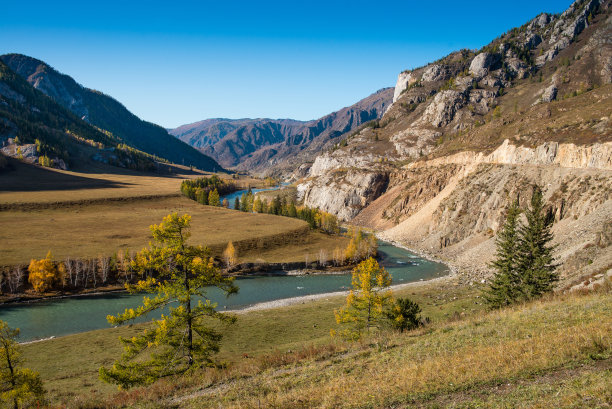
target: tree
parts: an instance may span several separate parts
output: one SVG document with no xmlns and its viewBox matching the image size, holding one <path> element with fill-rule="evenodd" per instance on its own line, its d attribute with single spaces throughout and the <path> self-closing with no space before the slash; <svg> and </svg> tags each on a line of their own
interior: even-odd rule
<svg viewBox="0 0 612 409">
<path fill-rule="evenodd" d="M 59 278 L 58 269 L 53 261 L 51 252 L 49 251 L 44 259 L 39 260 L 33 259 L 31 261 L 28 268 L 29 274 L 28 280 L 36 292 L 42 293 L 52 288 L 57 282 Z"/>
<path fill-rule="evenodd" d="M 526 225 L 519 223 L 518 218 L 521 211 L 516 200 L 511 206 L 508 212 L 505 223 L 496 240 L 497 250 L 496 258 L 491 265 L 496 271 L 489 288 L 484 291 L 484 296 L 489 305 L 493 307 L 500 307 L 535 298 L 554 289 L 554 283 L 558 280 L 552 255 L 553 247 L 549 244 L 553 238 L 551 229 L 554 218 L 550 210 L 545 213 L 543 198 L 541 189 L 535 185 L 529 208 L 525 212 Z"/>
<path fill-rule="evenodd" d="M 0 403 L 1 407 L 17 409 L 37 405 L 44 404 L 45 389 L 38 373 L 26 368 L 19 368 L 22 362 L 20 354 L 19 346 L 16 340 L 19 334 L 19 329 L 11 329 L 6 322 L 0 320 Z"/>
<path fill-rule="evenodd" d="M 520 236 L 517 259 L 518 267 L 521 277 L 523 291 L 527 299 L 534 298 L 553 290 L 554 284 L 558 279 L 552 255 L 553 247 L 549 244 L 553 238 L 551 230 L 554 219 L 552 211 L 545 212 L 542 192 L 539 187 L 535 185 L 529 208 L 525 212 L 527 224 L 520 227 Z"/>
<path fill-rule="evenodd" d="M 421 309 L 419 305 L 407 298 L 398 298 L 394 303 L 391 309 L 385 313 L 393 328 L 399 330 L 400 332 L 412 330 L 422 325 L 422 321 L 420 315 Z"/>
<path fill-rule="evenodd" d="M 223 256 L 225 261 L 228 268 L 232 267 L 236 262 L 237 260 L 237 253 L 232 241 L 229 241 L 227 246 L 223 253 Z"/>
<path fill-rule="evenodd" d="M 240 210 L 240 201 L 239 197 L 236 197 L 234 203 L 234 207 L 232 207 L 236 210 Z"/>
<path fill-rule="evenodd" d="M 503 228 L 499 232 L 496 239 L 496 259 L 489 265 L 496 271 L 489 288 L 484 291 L 484 297 L 487 303 L 492 307 L 497 308 L 512 304 L 518 300 L 521 296 L 521 279 L 517 265 L 519 233 L 519 223 L 518 218 L 521 212 L 518 204 L 518 200 L 515 200 L 508 210 Z"/>
<path fill-rule="evenodd" d="M 144 292 L 156 294 L 153 298 L 144 297 L 142 305 L 135 309 L 126 309 L 122 314 L 106 317 L 111 324 L 120 325 L 165 307 L 172 303 L 178 303 L 177 307 L 168 307 L 168 312 L 140 334 L 131 338 L 120 338 L 125 348 L 121 358 L 109 369 L 101 367 L 99 373 L 101 379 L 124 388 L 152 383 L 159 378 L 181 373 L 205 366 L 215 366 L 211 355 L 218 351 L 221 335 L 218 331 L 205 327 L 205 320 L 215 318 L 227 323 L 233 322 L 235 317 L 217 312 L 216 305 L 206 298 L 206 286 L 216 286 L 228 295 L 237 292 L 232 278 L 222 274 L 215 266 L 208 250 L 199 246 L 192 246 L 185 244 L 189 236 L 190 216 L 174 213 L 165 217 L 161 224 L 151 226 L 153 241 L 149 249 L 143 249 L 132 261 L 132 268 L 145 276 L 144 272 L 153 272 L 156 277 L 150 276 L 134 285 L 127 284 L 126 287 L 130 293 Z M 207 301 L 198 300 L 194 306 L 196 297 Z"/>
<path fill-rule="evenodd" d="M 219 206 L 220 204 L 220 197 L 218 192 L 216 188 L 214 190 L 210 191 L 208 199 L 208 204 L 211 206 Z"/>
<path fill-rule="evenodd" d="M 229 209 L 229 202 L 227 198 L 224 198 L 222 202 L 222 206 L 227 209 L 228 207 Z"/>
<path fill-rule="evenodd" d="M 368 258 L 355 267 L 352 273 L 352 289 L 346 299 L 346 305 L 339 310 L 334 311 L 337 324 L 344 324 L 348 327 L 340 332 L 341 337 L 355 340 L 360 338 L 365 330 L 369 333 L 371 328 L 379 328 L 386 318 L 385 312 L 393 303 L 392 292 L 388 288 L 391 284 L 391 275 L 373 258 Z"/>
</svg>

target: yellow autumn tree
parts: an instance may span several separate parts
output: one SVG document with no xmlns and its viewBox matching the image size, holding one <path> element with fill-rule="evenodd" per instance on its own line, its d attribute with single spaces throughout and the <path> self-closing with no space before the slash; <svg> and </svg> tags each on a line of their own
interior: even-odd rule
<svg viewBox="0 0 612 409">
<path fill-rule="evenodd" d="M 57 267 L 53 261 L 51 252 L 49 251 L 44 259 L 39 260 L 33 259 L 31 261 L 28 268 L 29 276 L 28 280 L 36 292 L 42 293 L 52 288 L 57 282 L 60 279 Z"/>
<path fill-rule="evenodd" d="M 381 324 L 387 319 L 386 313 L 393 305 L 392 291 L 388 288 L 391 284 L 392 280 L 390 275 L 375 259 L 370 257 L 359 264 L 352 272 L 352 289 L 347 297 L 345 306 L 334 312 L 337 323 L 344 327 L 337 333 L 345 339 L 355 340 L 360 339 L 364 332 L 368 332 L 372 329 L 380 328 Z M 333 330 L 332 335 L 337 334 Z"/>
<path fill-rule="evenodd" d="M 227 266 L 229 268 L 236 264 L 237 260 L 237 252 L 232 242 L 233 241 L 229 241 L 227 246 L 223 253 L 223 256 Z"/>
</svg>

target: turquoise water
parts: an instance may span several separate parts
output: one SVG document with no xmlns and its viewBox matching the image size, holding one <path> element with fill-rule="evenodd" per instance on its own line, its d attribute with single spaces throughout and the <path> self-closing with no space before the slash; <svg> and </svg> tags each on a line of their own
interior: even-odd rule
<svg viewBox="0 0 612 409">
<path fill-rule="evenodd" d="M 243 193 L 247 193 L 249 191 L 247 190 L 239 190 L 234 192 L 227 195 L 221 196 L 220 199 L 222 201 L 225 199 L 227 199 L 229 203 L 229 209 L 234 209 L 234 203 L 237 196 L 240 200 Z M 264 191 L 268 191 L 277 190 L 278 188 L 274 187 L 276 188 L 255 189 L 251 189 L 253 193 L 261 192 Z"/>
<path fill-rule="evenodd" d="M 11 327 L 21 329 L 20 341 L 25 341 L 53 336 L 59 336 L 110 327 L 105 318 L 108 314 L 115 314 L 138 305 L 143 296 L 124 294 L 107 294 L 101 295 L 75 297 L 22 304 L 4 305 L 0 306 L 0 320 L 6 321 Z M 350 288 L 351 274 L 328 275 L 289 276 L 278 272 L 272 275 L 237 279 L 236 283 L 240 290 L 238 294 L 226 298 L 214 287 L 208 293 L 209 298 L 218 303 L 218 309 L 241 309 L 258 303 L 300 296 L 341 291 Z M 379 261 L 392 275 L 394 284 L 399 284 L 434 278 L 449 274 L 445 265 L 420 258 L 412 253 L 384 242 L 379 242 Z M 161 313 L 150 314 L 147 319 L 159 318 Z"/>
</svg>

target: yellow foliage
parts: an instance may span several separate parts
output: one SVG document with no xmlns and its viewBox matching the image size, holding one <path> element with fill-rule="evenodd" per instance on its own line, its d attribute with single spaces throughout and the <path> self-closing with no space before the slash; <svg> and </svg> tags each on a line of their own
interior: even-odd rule
<svg viewBox="0 0 612 409">
<path fill-rule="evenodd" d="M 226 262 L 226 266 L 230 267 L 237 263 L 237 252 L 231 240 L 224 251 L 223 256 Z"/>
<path fill-rule="evenodd" d="M 364 331 L 379 327 L 381 322 L 385 319 L 385 310 L 390 309 L 393 303 L 392 291 L 387 289 L 391 284 L 391 275 L 371 257 L 361 262 L 352 272 L 352 289 L 347 297 L 345 306 L 339 310 L 334 311 L 337 324 L 351 324 L 349 328 L 339 334 L 348 339 L 359 339 Z"/>
<path fill-rule="evenodd" d="M 31 261 L 28 268 L 29 274 L 28 280 L 36 292 L 42 293 L 52 288 L 60 279 L 60 273 L 52 259 L 52 253 L 49 251 L 44 259 L 39 260 L 33 259 Z"/>
</svg>

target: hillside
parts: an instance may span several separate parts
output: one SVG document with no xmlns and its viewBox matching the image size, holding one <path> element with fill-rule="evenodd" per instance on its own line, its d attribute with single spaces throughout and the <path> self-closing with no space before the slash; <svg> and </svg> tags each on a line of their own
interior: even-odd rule
<svg viewBox="0 0 612 409">
<path fill-rule="evenodd" d="M 494 235 L 503 220 L 509 201 L 519 195 L 522 206 L 528 204 L 533 184 L 540 184 L 556 218 L 555 233 L 563 286 L 590 275 L 612 268 L 612 197 L 612 123 L 612 7 L 610 1 L 578 0 L 560 15 L 541 14 L 522 26 L 505 33 L 480 50 L 460 50 L 426 66 L 399 73 L 392 103 L 376 128 L 367 128 L 352 134 L 335 147 L 318 156 L 298 186 L 298 193 L 307 205 L 319 207 L 347 221 L 377 229 L 382 236 L 451 262 L 463 272 L 466 283 L 487 278 L 490 273 L 487 264 L 494 253 Z"/>
<path fill-rule="evenodd" d="M 1 61 L 35 88 L 51 98 L 82 120 L 96 127 L 112 133 L 126 144 L 145 152 L 178 164 L 192 165 L 203 170 L 212 171 L 220 170 L 220 166 L 209 157 L 170 136 L 162 127 L 140 119 L 130 112 L 119 102 L 111 97 L 100 92 L 83 87 L 67 75 L 60 73 L 42 61 L 20 54 L 8 54 L 0 56 Z"/>
<path fill-rule="evenodd" d="M 370 121 L 380 118 L 391 102 L 393 88 L 385 88 L 354 104 L 316 120 L 303 122 L 289 119 L 210 119 L 186 125 L 170 130 L 171 134 L 197 148 L 216 159 L 222 166 L 261 173 L 270 173 L 295 170 L 295 163 L 302 163 L 310 161 L 326 146 L 335 142 L 342 135 Z"/>
<path fill-rule="evenodd" d="M 157 158 L 125 144 L 123 140 L 110 133 L 100 130 L 83 121 L 70 111 L 34 88 L 0 61 L 0 146 L 3 155 L 15 157 L 27 162 L 63 169 L 99 163 L 105 163 L 120 167 L 149 171 L 158 169 Z M 3 161 L 6 168 L 12 169 L 11 162 Z"/>
</svg>

